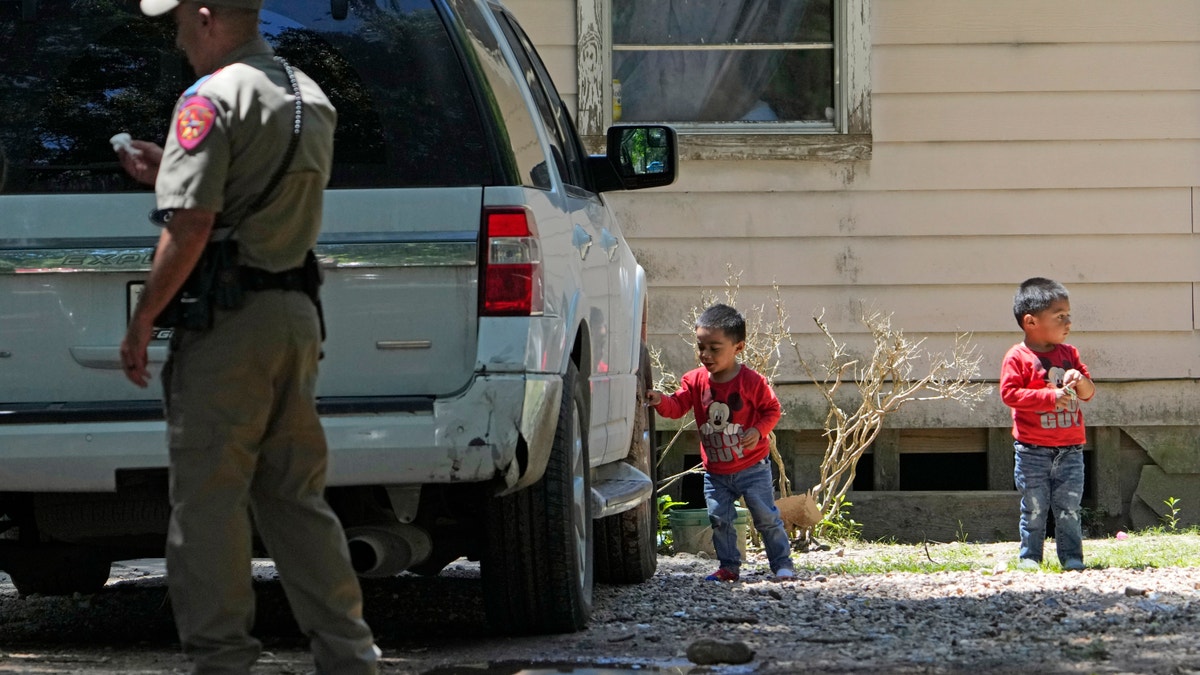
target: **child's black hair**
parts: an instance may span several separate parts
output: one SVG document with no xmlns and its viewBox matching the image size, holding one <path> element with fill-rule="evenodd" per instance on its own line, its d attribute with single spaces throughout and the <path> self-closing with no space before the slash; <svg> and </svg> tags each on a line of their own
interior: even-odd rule
<svg viewBox="0 0 1200 675">
<path fill-rule="evenodd" d="M 735 344 L 745 341 L 746 335 L 746 323 L 742 314 L 730 306 L 719 303 L 709 307 L 697 318 L 695 326 L 698 328 L 719 329 Z"/>
<path fill-rule="evenodd" d="M 1013 310 L 1018 326 L 1024 328 L 1023 317 L 1027 314 L 1035 315 L 1049 308 L 1054 301 L 1069 299 L 1068 290 L 1060 283 L 1049 279 L 1038 277 L 1034 277 L 1023 281 L 1014 297 Z"/>
</svg>

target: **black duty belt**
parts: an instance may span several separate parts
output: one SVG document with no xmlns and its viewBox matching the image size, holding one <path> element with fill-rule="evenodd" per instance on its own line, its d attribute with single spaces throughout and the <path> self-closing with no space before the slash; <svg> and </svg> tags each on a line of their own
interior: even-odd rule
<svg viewBox="0 0 1200 675">
<path fill-rule="evenodd" d="M 279 272 L 270 272 L 258 268 L 243 266 L 238 267 L 243 290 L 250 291 L 281 290 L 306 291 L 304 268 L 300 267 L 293 268 Z"/>
</svg>

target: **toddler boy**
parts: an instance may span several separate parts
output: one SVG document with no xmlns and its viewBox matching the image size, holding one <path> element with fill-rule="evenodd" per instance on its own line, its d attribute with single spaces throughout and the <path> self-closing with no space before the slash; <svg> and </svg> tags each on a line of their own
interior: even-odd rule
<svg viewBox="0 0 1200 675">
<path fill-rule="evenodd" d="M 769 435 L 781 416 L 781 406 L 765 378 L 750 368 L 738 363 L 736 356 L 745 349 L 746 327 L 744 317 L 729 305 L 716 304 L 704 311 L 696 321 L 695 329 L 700 367 L 685 374 L 677 391 L 668 397 L 655 390 L 648 392 L 648 402 L 664 418 L 680 418 L 691 408 L 700 433 L 702 462 L 704 467 L 704 491 L 708 514 L 713 527 L 713 545 L 721 567 L 705 580 L 731 583 L 739 578 L 741 559 L 735 524 L 737 498 L 744 498 L 756 529 L 761 535 L 772 571 L 778 580 L 794 578 L 788 536 L 775 503 L 772 471 L 769 462 Z"/>
<path fill-rule="evenodd" d="M 1037 570 L 1042 560 L 1047 513 L 1054 512 L 1057 555 L 1064 570 L 1082 570 L 1083 560 L 1080 508 L 1084 484 L 1084 463 L 1082 449 L 1086 439 L 1080 401 L 1091 401 L 1096 388 L 1077 350 L 1065 342 L 1071 327 L 1069 295 L 1063 284 L 1037 276 L 1022 282 L 1014 298 L 1014 315 L 1026 338 L 1008 351 L 1001 368 L 1000 391 L 1003 402 L 1012 409 L 1015 454 L 1015 482 L 1021 496 L 1019 569 Z"/>
</svg>

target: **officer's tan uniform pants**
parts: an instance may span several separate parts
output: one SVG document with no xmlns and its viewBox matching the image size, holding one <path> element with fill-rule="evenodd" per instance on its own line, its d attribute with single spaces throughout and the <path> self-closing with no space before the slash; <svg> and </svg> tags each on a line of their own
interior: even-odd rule
<svg viewBox="0 0 1200 675">
<path fill-rule="evenodd" d="M 194 659 L 196 673 L 248 673 L 262 646 L 248 634 L 254 621 L 254 596 L 251 584 L 251 510 L 260 534 L 276 566 L 299 627 L 310 638 L 318 673 L 376 673 L 379 653 L 362 615 L 361 589 L 351 568 L 343 528 L 323 498 L 328 449 L 313 403 L 320 339 L 315 309 L 306 295 L 291 290 L 247 293 L 245 307 L 233 313 L 218 312 L 213 330 L 181 333 L 163 374 L 169 429 L 172 510 L 167 547 L 168 583 L 183 650 Z"/>
</svg>

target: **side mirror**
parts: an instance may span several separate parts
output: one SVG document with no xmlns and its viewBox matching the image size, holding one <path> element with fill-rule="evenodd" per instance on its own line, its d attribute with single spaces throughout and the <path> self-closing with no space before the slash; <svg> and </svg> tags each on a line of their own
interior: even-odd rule
<svg viewBox="0 0 1200 675">
<path fill-rule="evenodd" d="M 671 127 L 663 125 L 625 125 L 608 128 L 606 156 L 589 158 L 589 162 L 598 191 L 631 190 L 665 186 L 673 183 L 676 177 L 678 158 L 676 133 Z"/>
</svg>

